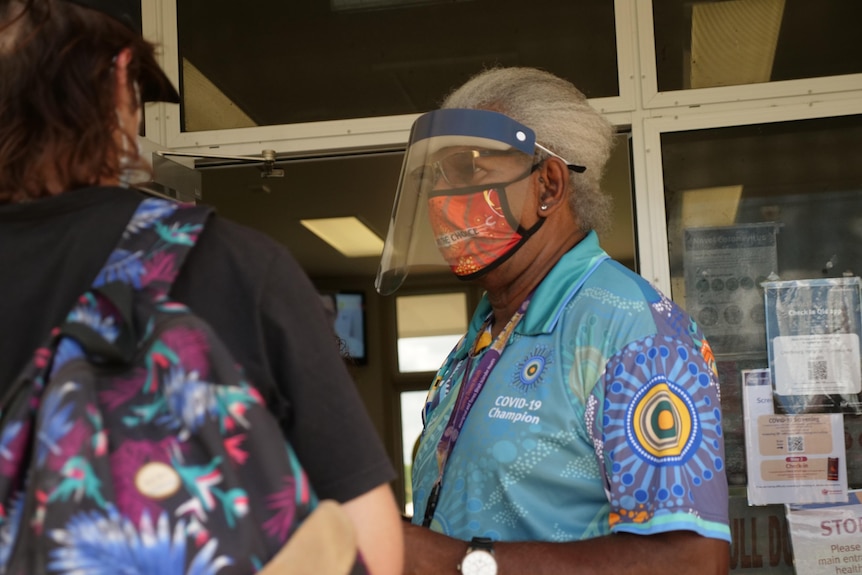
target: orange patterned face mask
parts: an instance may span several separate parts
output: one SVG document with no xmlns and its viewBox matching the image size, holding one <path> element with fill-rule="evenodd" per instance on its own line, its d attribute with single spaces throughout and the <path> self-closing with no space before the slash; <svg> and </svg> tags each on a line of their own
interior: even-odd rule
<svg viewBox="0 0 862 575">
<path fill-rule="evenodd" d="M 475 186 L 453 190 L 442 190 L 429 193 L 429 213 L 437 247 L 454 273 L 462 279 L 473 279 L 493 269 L 508 259 L 545 222 L 543 217 L 529 230 L 523 228 L 509 206 L 505 190 L 507 184 Z"/>
</svg>

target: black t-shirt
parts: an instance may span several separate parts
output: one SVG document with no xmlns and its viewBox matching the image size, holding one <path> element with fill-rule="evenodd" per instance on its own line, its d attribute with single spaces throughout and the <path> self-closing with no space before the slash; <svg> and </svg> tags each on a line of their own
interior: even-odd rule
<svg viewBox="0 0 862 575">
<path fill-rule="evenodd" d="M 332 330 L 328 328 L 322 305 L 310 280 L 287 250 L 263 234 L 216 216 L 210 219 L 175 282 L 171 297 L 187 305 L 213 327 L 282 422 L 284 430 L 320 497 L 346 501 L 394 478 L 394 471 L 343 362 Z M 80 294 L 86 291 L 114 247 L 133 212 L 144 196 L 137 191 L 103 187 L 78 190 L 27 203 L 0 206 L 0 395 L 7 389 L 38 347 L 46 342 L 50 330 L 61 322 Z"/>
</svg>

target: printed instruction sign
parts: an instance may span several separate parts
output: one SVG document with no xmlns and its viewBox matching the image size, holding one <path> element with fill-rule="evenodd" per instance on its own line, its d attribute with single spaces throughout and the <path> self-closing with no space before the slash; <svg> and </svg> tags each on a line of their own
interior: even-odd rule
<svg viewBox="0 0 862 575">
<path fill-rule="evenodd" d="M 764 282 L 766 324 L 769 361 L 773 379 L 777 412 L 791 413 L 862 412 L 862 340 L 862 312 L 860 308 L 860 277 Z"/>
<path fill-rule="evenodd" d="M 795 560 L 796 575 L 853 574 L 862 573 L 862 496 L 862 491 L 856 490 L 850 492 L 848 502 L 841 504 L 793 506 L 787 507 L 787 516 Z"/>
<path fill-rule="evenodd" d="M 685 309 L 700 324 L 716 355 L 748 354 L 765 348 L 765 327 L 761 283 L 777 269 L 776 225 L 771 222 L 718 227 L 690 228 L 684 230 Z"/>
<path fill-rule="evenodd" d="M 773 408 L 773 395 L 769 369 L 742 370 L 748 485 L 748 500 L 750 505 L 763 505 L 781 503 L 823 503 L 846 502 L 848 495 L 843 423 L 843 414 L 775 414 Z"/>
</svg>

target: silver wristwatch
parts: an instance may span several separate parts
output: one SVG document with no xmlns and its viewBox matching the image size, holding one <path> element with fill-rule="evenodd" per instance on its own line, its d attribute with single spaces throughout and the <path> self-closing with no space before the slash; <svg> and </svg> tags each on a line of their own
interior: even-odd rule
<svg viewBox="0 0 862 575">
<path fill-rule="evenodd" d="M 462 575 L 496 575 L 498 570 L 497 563 L 494 555 L 493 542 L 490 538 L 478 537 L 474 537 L 471 541 L 467 551 L 458 568 Z"/>
</svg>

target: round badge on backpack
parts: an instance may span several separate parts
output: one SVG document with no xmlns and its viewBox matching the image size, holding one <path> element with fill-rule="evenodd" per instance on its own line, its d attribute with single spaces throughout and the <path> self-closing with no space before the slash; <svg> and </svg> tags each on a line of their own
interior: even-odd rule
<svg viewBox="0 0 862 575">
<path fill-rule="evenodd" d="M 154 499 L 165 499 L 171 496 L 177 492 L 181 486 L 181 480 L 176 471 L 166 464 L 161 462 L 149 462 L 141 467 L 135 475 L 135 485 L 139 492 L 149 498 Z"/>
</svg>

